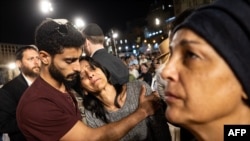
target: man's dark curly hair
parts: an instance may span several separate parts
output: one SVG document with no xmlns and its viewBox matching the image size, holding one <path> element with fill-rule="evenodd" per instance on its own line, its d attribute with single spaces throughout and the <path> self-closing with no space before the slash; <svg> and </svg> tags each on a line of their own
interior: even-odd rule
<svg viewBox="0 0 250 141">
<path fill-rule="evenodd" d="M 51 55 L 53 56 L 56 54 L 62 53 L 62 50 L 65 48 L 73 48 L 71 47 L 77 48 L 81 48 L 84 43 L 85 40 L 82 35 L 80 31 L 78 31 L 70 22 L 64 23 L 66 24 L 61 24 L 52 19 L 46 19 L 36 28 L 35 37 L 35 43 L 39 50 L 39 51 L 43 51 L 42 50 L 47 52 Z"/>
</svg>

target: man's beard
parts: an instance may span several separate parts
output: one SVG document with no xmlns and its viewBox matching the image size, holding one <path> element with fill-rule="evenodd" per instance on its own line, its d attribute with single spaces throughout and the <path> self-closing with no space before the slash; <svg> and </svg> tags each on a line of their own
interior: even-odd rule
<svg viewBox="0 0 250 141">
<path fill-rule="evenodd" d="M 31 69 L 25 66 L 22 66 L 21 69 L 22 73 L 27 76 L 33 77 L 37 77 L 40 73 L 40 68 L 41 69 L 39 66 L 34 67 Z M 39 69 L 38 71 L 33 70 L 35 69 Z"/>
<path fill-rule="evenodd" d="M 52 63 L 49 67 L 49 70 L 50 74 L 56 81 L 61 82 L 65 85 L 66 89 L 70 89 L 76 82 L 76 76 L 79 74 L 75 72 L 75 73 L 67 75 L 65 78 L 64 76 L 55 66 L 53 61 Z"/>
</svg>

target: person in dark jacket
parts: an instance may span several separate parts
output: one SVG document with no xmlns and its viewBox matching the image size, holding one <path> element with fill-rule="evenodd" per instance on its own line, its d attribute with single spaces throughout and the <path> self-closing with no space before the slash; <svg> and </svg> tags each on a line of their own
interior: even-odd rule
<svg viewBox="0 0 250 141">
<path fill-rule="evenodd" d="M 140 66 L 141 73 L 140 74 L 138 78 L 136 79 L 144 81 L 151 86 L 152 80 L 152 75 L 150 71 L 149 73 L 149 68 L 147 64 L 146 63 L 142 63 Z"/>
<path fill-rule="evenodd" d="M 6 91 L 0 88 L 0 95 L 8 92 L 6 92 Z M 3 141 L 3 134 L 4 133 L 0 132 L 0 141 Z"/>
<path fill-rule="evenodd" d="M 26 140 L 19 129 L 17 124 L 16 117 L 16 108 L 18 104 L 19 100 L 24 92 L 32 83 L 36 78 L 39 75 L 40 71 L 41 62 L 40 61 L 37 47 L 33 45 L 26 45 L 18 48 L 15 55 L 16 55 L 16 64 L 18 67 L 21 73 L 13 79 L 5 84 L 3 85 L 2 89 L 6 91 L 5 93 L 1 93 L 0 96 L 0 132 L 9 134 L 10 141 L 24 141 Z"/>
<path fill-rule="evenodd" d="M 6 91 L 0 88 L 0 95 L 8 92 L 6 92 Z M 0 132 L 0 141 L 3 141 L 3 134 L 4 133 Z"/>
<path fill-rule="evenodd" d="M 102 30 L 98 25 L 94 23 L 91 23 L 85 27 L 82 32 L 83 35 L 86 39 L 84 46 L 84 51 L 86 55 L 91 57 L 98 62 L 104 66 L 111 74 L 111 83 L 115 85 L 122 85 L 128 82 L 129 80 L 129 72 L 128 68 L 122 61 L 119 57 L 115 56 L 112 54 L 107 52 L 103 45 L 104 44 L 104 40 L 105 38 Z"/>
</svg>

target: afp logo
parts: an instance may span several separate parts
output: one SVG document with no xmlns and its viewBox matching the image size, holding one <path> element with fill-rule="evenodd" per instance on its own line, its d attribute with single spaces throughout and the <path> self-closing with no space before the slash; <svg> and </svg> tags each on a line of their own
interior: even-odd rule
<svg viewBox="0 0 250 141">
<path fill-rule="evenodd" d="M 250 141 L 250 125 L 224 125 L 224 141 Z"/>
</svg>

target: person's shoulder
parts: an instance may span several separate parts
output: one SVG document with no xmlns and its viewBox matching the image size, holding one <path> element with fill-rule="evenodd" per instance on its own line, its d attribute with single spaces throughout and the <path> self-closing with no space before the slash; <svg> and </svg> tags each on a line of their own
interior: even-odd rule
<svg viewBox="0 0 250 141">
<path fill-rule="evenodd" d="M 126 83 L 128 84 L 127 85 L 128 90 L 137 91 L 135 92 L 140 92 L 140 91 L 143 85 L 144 86 L 146 87 L 146 95 L 149 95 L 152 91 L 150 86 L 144 81 L 139 80 L 135 80 L 131 82 Z"/>
<path fill-rule="evenodd" d="M 16 82 L 20 80 L 16 78 L 18 77 L 18 76 L 10 80 L 4 84 L 3 85 L 2 89 L 3 88 L 10 86 L 8 85 L 14 85 L 12 84 Z"/>
<path fill-rule="evenodd" d="M 136 78 L 133 74 L 129 73 L 129 82 L 135 81 L 136 79 Z"/>
<path fill-rule="evenodd" d="M 96 50 L 93 55 L 94 56 L 98 55 L 99 54 L 109 54 L 106 49 L 102 48 L 97 50 Z"/>
<path fill-rule="evenodd" d="M 118 62 L 119 64 L 117 65 L 122 64 L 123 66 L 123 63 L 121 59 L 117 57 L 112 54 L 107 52 L 106 49 L 101 49 L 97 51 L 93 54 L 92 58 L 95 60 L 102 62 L 106 62 L 108 60 L 109 62 L 116 63 Z"/>
<path fill-rule="evenodd" d="M 5 89 L 10 89 L 8 88 L 13 89 L 13 87 L 17 87 L 15 86 L 21 87 L 23 83 L 24 85 L 26 83 L 25 80 L 22 75 L 19 75 L 17 76 L 3 85 L 2 88 Z"/>
<path fill-rule="evenodd" d="M 7 93 L 9 92 L 4 89 L 0 88 L 0 96 L 7 94 L 9 94 Z M 1 100 L 1 99 L 0 98 L 0 100 Z"/>
<path fill-rule="evenodd" d="M 99 58 L 104 59 L 104 60 L 108 58 L 109 58 L 113 57 L 111 58 L 116 57 L 112 54 L 108 53 L 106 49 L 100 49 L 98 50 L 93 54 L 92 58 L 96 59 Z"/>
<path fill-rule="evenodd" d="M 129 87 L 133 87 L 138 88 L 140 89 L 142 85 L 149 85 L 144 81 L 139 80 L 135 80 L 133 81 L 127 83 L 127 84 Z"/>
</svg>

